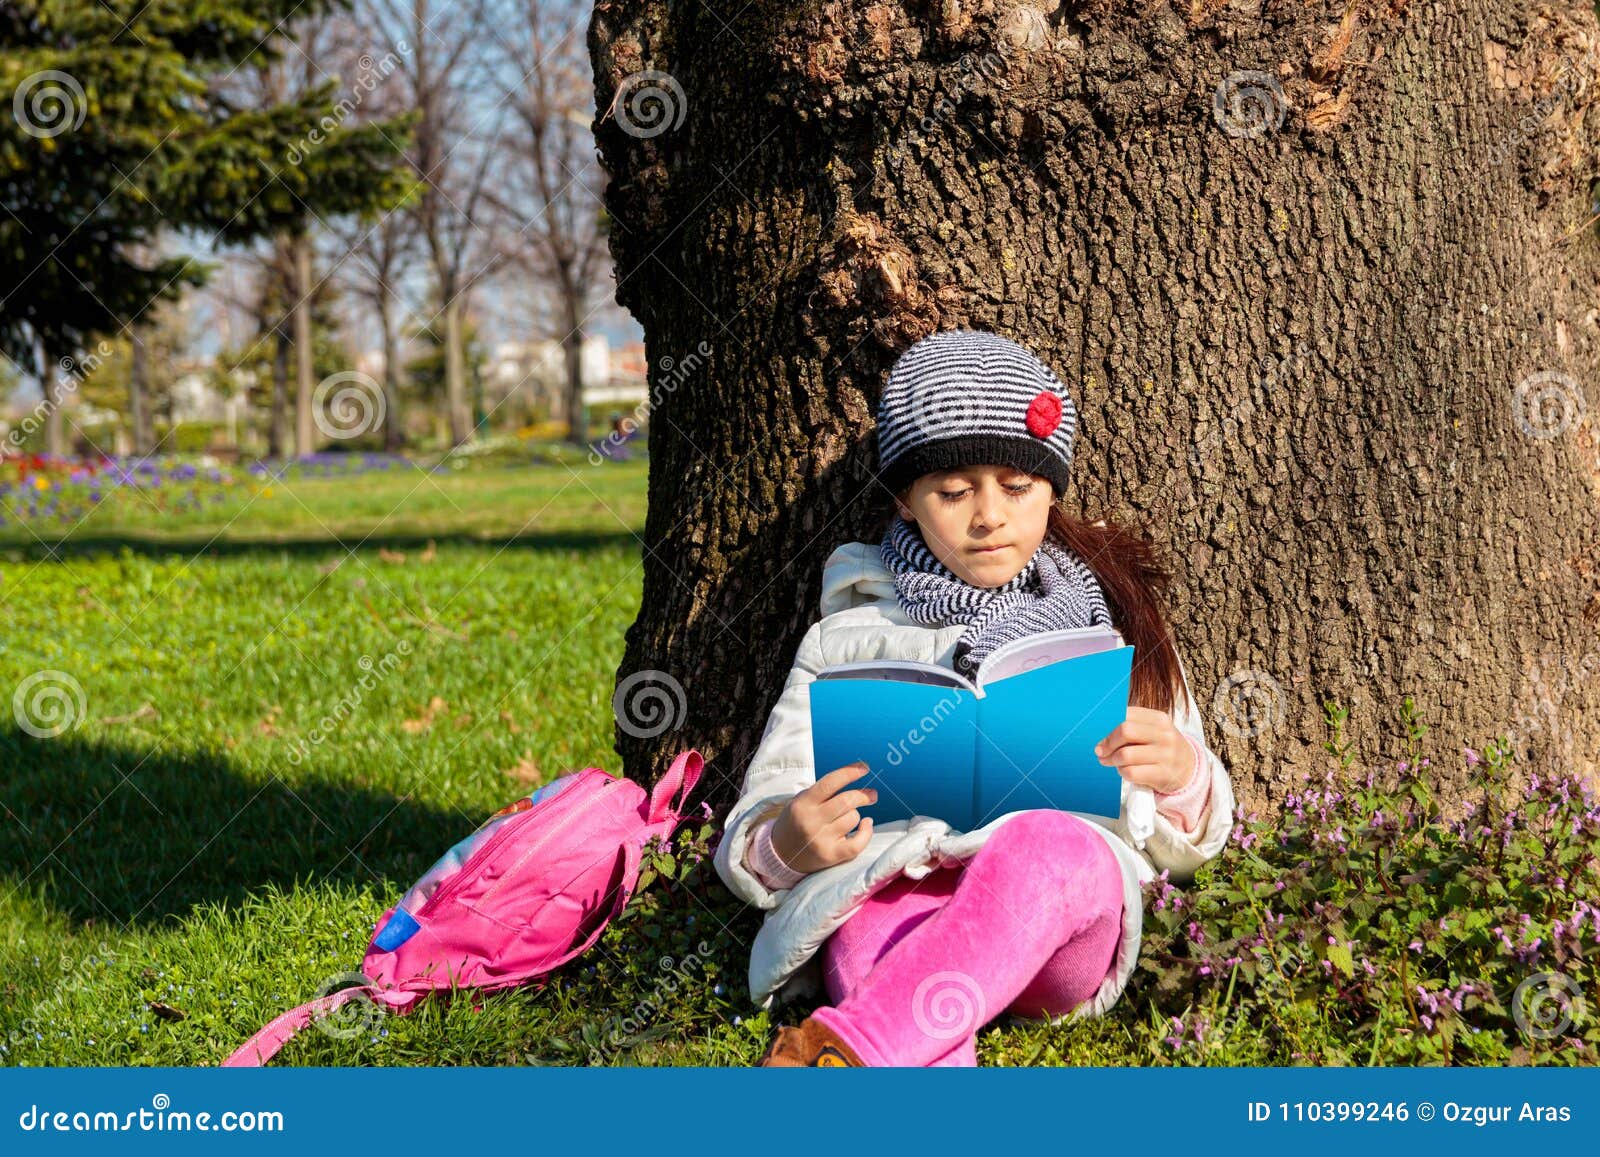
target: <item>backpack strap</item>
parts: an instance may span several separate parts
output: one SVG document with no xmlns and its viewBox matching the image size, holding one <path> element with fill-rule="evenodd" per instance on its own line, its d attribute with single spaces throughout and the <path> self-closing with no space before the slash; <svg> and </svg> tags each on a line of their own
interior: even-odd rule
<svg viewBox="0 0 1600 1157">
<path fill-rule="evenodd" d="M 650 795 L 648 821 L 652 824 L 659 823 L 671 816 L 678 817 L 687 802 L 688 795 L 700 777 L 704 761 L 697 749 L 691 749 L 678 755 L 668 770 L 654 786 Z M 672 799 L 682 788 L 676 807 L 672 807 Z"/>
<path fill-rule="evenodd" d="M 263 1065 L 279 1052 L 285 1043 L 319 1016 L 327 1015 L 353 999 L 365 998 L 403 1013 L 409 1010 L 424 993 L 385 990 L 373 985 L 348 987 L 289 1010 L 271 1021 L 224 1061 L 222 1067 L 257 1067 Z"/>
</svg>

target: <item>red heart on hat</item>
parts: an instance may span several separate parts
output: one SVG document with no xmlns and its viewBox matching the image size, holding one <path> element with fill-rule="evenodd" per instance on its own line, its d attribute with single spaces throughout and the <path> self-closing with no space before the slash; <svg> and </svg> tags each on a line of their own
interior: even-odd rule
<svg viewBox="0 0 1600 1157">
<path fill-rule="evenodd" d="M 1059 426 L 1063 409 L 1061 399 L 1052 392 L 1047 389 L 1041 391 L 1029 404 L 1026 415 L 1026 426 L 1030 433 L 1041 439 L 1049 437 Z"/>
</svg>

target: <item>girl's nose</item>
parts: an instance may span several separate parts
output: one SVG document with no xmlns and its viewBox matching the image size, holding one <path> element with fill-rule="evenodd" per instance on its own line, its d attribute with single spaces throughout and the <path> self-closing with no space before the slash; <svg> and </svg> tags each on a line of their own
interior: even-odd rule
<svg viewBox="0 0 1600 1157">
<path fill-rule="evenodd" d="M 998 496 L 986 493 L 976 509 L 976 517 L 978 528 L 994 529 L 1003 524 L 1004 520 L 1004 509 Z"/>
</svg>

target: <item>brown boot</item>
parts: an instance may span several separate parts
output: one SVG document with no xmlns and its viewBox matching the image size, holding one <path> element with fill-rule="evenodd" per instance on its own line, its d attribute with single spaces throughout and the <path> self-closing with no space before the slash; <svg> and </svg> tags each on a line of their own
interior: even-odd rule
<svg viewBox="0 0 1600 1157">
<path fill-rule="evenodd" d="M 808 1017 L 795 1027 L 786 1026 L 779 1028 L 776 1038 L 757 1065 L 764 1067 L 866 1067 L 855 1051 L 824 1023 Z"/>
</svg>

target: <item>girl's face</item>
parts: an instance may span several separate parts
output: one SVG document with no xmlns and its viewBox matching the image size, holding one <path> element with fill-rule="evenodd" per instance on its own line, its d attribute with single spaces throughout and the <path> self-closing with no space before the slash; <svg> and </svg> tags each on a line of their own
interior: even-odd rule
<svg viewBox="0 0 1600 1157">
<path fill-rule="evenodd" d="M 917 523 L 924 541 L 941 564 L 970 585 L 989 588 L 1000 586 L 1021 572 L 1046 536 L 1048 512 L 1055 498 L 1047 479 L 1005 466 L 982 465 L 923 475 L 897 497 L 898 516 Z"/>
</svg>

